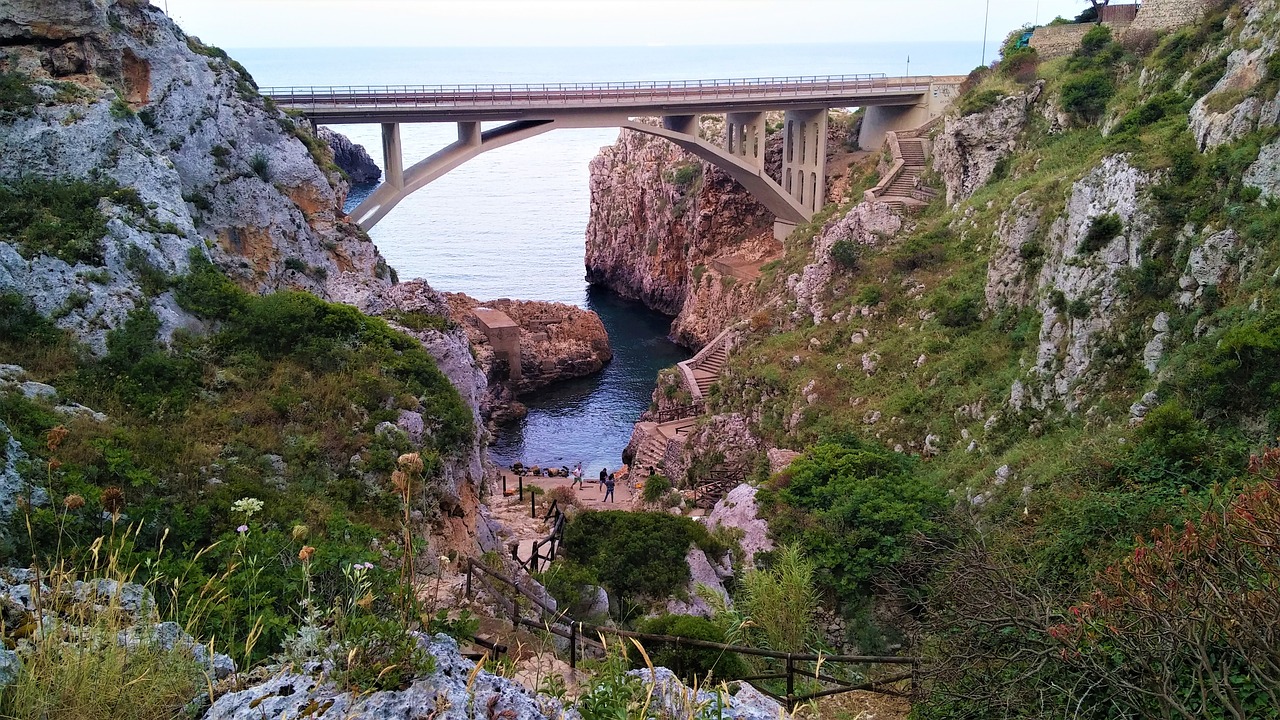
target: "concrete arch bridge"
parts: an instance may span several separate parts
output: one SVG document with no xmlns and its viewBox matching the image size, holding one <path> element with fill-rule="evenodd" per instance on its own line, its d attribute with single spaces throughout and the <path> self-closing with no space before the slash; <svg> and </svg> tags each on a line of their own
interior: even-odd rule
<svg viewBox="0 0 1280 720">
<path fill-rule="evenodd" d="M 882 75 L 851 75 L 691 81 L 576 84 L 263 88 L 280 108 L 301 112 L 315 124 L 381 124 L 385 173 L 384 183 L 351 214 L 354 220 L 368 231 L 407 196 L 482 153 L 557 129 L 619 127 L 662 137 L 727 172 L 777 217 L 776 234 L 788 233 L 797 224 L 808 221 L 822 206 L 825 196 L 827 117 L 830 108 L 867 107 L 858 144 L 866 150 L 880 147 L 887 131 L 913 129 L 942 114 L 956 95 L 963 77 L 886 77 Z M 459 140 L 406 168 L 400 136 L 401 123 L 447 123 L 457 124 Z M 784 111 L 782 183 L 776 182 L 764 172 L 765 111 Z M 726 131 L 722 144 L 711 143 L 699 136 L 699 116 L 725 115 Z M 662 117 L 662 126 L 638 122 L 635 117 Z M 484 131 L 480 123 L 505 123 Z"/>
</svg>

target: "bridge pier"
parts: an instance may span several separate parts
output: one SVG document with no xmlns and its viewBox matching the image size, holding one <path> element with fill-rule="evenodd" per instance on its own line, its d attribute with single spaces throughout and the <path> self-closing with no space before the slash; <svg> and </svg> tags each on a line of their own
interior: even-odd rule
<svg viewBox="0 0 1280 720">
<path fill-rule="evenodd" d="M 782 183 L 783 190 L 793 197 L 811 215 L 825 206 L 826 190 L 825 183 L 826 145 L 828 122 L 828 109 L 822 108 L 810 110 L 787 110 L 784 119 L 784 137 Z"/>
<path fill-rule="evenodd" d="M 483 141 L 481 126 L 480 122 L 457 122 L 459 143 L 469 146 L 474 147 L 480 146 Z"/>
<path fill-rule="evenodd" d="M 663 116 L 663 126 L 665 129 L 691 136 L 695 138 L 699 137 L 699 127 L 698 116 L 694 115 L 679 115 L 675 116 Z"/>
<path fill-rule="evenodd" d="M 765 150 L 765 121 L 763 112 L 753 112 L 751 113 L 730 113 L 726 115 L 725 149 L 732 155 L 743 158 L 750 164 L 763 169 Z"/>
<path fill-rule="evenodd" d="M 396 189 L 404 188 L 404 177 L 403 154 L 399 123 L 381 123 L 385 173 L 385 183 Z"/>
</svg>

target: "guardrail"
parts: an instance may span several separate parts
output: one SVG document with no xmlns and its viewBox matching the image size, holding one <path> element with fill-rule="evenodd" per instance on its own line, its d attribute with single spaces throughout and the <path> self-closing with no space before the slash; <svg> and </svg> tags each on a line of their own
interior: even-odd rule
<svg viewBox="0 0 1280 720">
<path fill-rule="evenodd" d="M 261 92 L 279 104 L 291 107 L 328 107 L 348 105 L 366 107 L 488 106 L 541 104 L 552 105 L 614 104 L 622 102 L 669 101 L 707 99 L 780 98 L 851 93 L 926 92 L 930 85 L 930 77 L 892 78 L 880 74 L 744 78 L 677 81 L 465 85 L 305 86 L 262 87 Z"/>
<path fill-rule="evenodd" d="M 792 713 L 798 705 L 815 699 L 856 691 L 867 691 L 894 696 L 918 696 L 922 661 L 919 657 L 831 655 L 819 653 L 793 653 L 732 645 L 683 637 L 633 632 L 576 621 L 519 585 L 515 580 L 471 558 L 467 558 L 465 591 L 468 598 L 473 597 L 473 582 L 478 581 L 508 615 L 514 625 L 546 632 L 569 640 L 570 667 L 576 669 L 580 644 L 603 650 L 603 643 L 592 638 L 606 635 L 674 646 L 708 649 L 786 663 L 780 670 L 736 679 L 750 684 L 758 690 L 781 703 Z M 824 668 L 838 665 L 888 665 L 911 666 L 909 671 L 873 679 L 838 678 L 823 672 Z M 537 619 L 523 618 L 520 597 L 528 601 L 536 611 Z M 764 685 L 769 680 L 785 681 L 785 691 Z M 910 692 L 903 692 L 891 686 L 910 680 Z M 809 688 L 797 687 L 800 683 L 808 684 Z"/>
</svg>

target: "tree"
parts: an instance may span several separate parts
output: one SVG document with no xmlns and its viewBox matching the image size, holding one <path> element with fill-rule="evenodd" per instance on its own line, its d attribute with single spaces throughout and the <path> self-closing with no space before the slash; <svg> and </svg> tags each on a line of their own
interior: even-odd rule
<svg viewBox="0 0 1280 720">
<path fill-rule="evenodd" d="M 1091 21 L 1102 22 L 1102 9 L 1109 5 L 1110 0 L 1087 0 L 1092 6 L 1077 17 L 1077 22 L 1087 22 Z"/>
</svg>

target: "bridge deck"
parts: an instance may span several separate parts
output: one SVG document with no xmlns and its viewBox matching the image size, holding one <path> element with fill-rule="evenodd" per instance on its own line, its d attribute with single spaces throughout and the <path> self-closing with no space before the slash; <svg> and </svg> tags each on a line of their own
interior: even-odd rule
<svg viewBox="0 0 1280 720">
<path fill-rule="evenodd" d="M 696 114 L 763 109 L 817 108 L 914 104 L 930 91 L 932 77 L 892 78 L 880 74 L 660 82 L 508 85 L 295 87 L 262 88 L 262 92 L 283 108 L 301 111 L 317 122 L 405 122 L 505 120 L 609 114 L 646 115 Z"/>
</svg>

